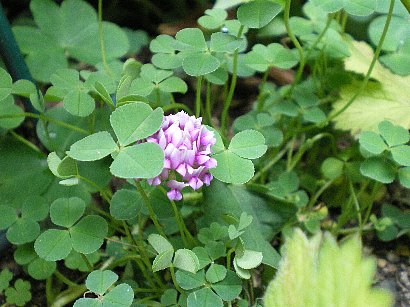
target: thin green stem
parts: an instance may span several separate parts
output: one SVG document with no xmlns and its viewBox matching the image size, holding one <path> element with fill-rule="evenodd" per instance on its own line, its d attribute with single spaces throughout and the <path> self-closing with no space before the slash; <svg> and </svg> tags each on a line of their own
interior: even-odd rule
<svg viewBox="0 0 410 307">
<path fill-rule="evenodd" d="M 86 265 L 89 270 L 89 271 L 93 271 L 93 266 L 88 259 L 83 253 L 80 253 L 81 256 Z"/>
<path fill-rule="evenodd" d="M 206 96 L 205 111 L 206 117 L 209 124 L 211 124 L 212 119 L 211 104 L 211 83 L 208 81 L 207 80 L 206 87 Z"/>
<path fill-rule="evenodd" d="M 202 84 L 203 76 L 199 76 L 197 79 L 196 92 L 195 112 L 195 114 L 197 118 L 200 116 L 201 112 L 201 98 Z"/>
<path fill-rule="evenodd" d="M 337 234 L 340 235 L 347 235 L 356 233 L 359 231 L 363 232 L 368 231 L 374 230 L 373 229 L 373 225 L 369 223 L 364 225 L 360 228 L 361 227 L 355 227 L 342 229 L 338 230 Z"/>
<path fill-rule="evenodd" d="M 170 268 L 171 277 L 173 282 L 174 286 L 177 290 L 179 292 L 182 294 L 184 294 L 184 290 L 178 285 L 177 280 L 176 282 L 175 271 L 173 265 L 171 265 Z"/>
<path fill-rule="evenodd" d="M 34 144 L 29 141 L 23 137 L 16 133 L 12 130 L 9 130 L 10 134 L 17 140 L 28 147 L 40 154 L 44 157 L 48 156 L 43 152 Z"/>
<path fill-rule="evenodd" d="M 82 180 L 87 183 L 91 185 L 96 188 L 99 192 L 101 196 L 109 205 L 111 202 L 110 196 L 108 196 L 104 189 L 93 181 L 89 179 L 78 174 L 76 177 L 81 180 Z"/>
<path fill-rule="evenodd" d="M 106 57 L 106 53 L 105 46 L 103 29 L 102 14 L 102 0 L 98 0 L 98 25 L 99 39 L 101 54 L 102 61 L 104 68 L 109 75 L 112 75 L 112 73 L 108 65 Z"/>
<path fill-rule="evenodd" d="M 348 16 L 348 14 L 344 11 L 342 11 L 342 15 L 341 24 L 342 31 L 343 33 L 345 32 Z"/>
<path fill-rule="evenodd" d="M 288 171 L 291 171 L 295 167 L 302 157 L 305 152 L 315 144 L 313 143 L 315 143 L 323 138 L 327 137 L 331 139 L 331 140 L 335 139 L 333 135 L 329 133 L 320 133 L 309 139 L 301 145 L 299 150 L 290 164 Z"/>
<path fill-rule="evenodd" d="M 264 101 L 265 95 L 264 88 L 267 81 L 267 79 L 269 75 L 270 68 L 269 68 L 264 72 L 259 88 L 259 93 L 257 98 L 258 106 L 258 111 L 262 111 L 264 107 Z"/>
<path fill-rule="evenodd" d="M 251 179 L 250 183 L 254 182 L 260 177 L 274 165 L 286 154 L 287 150 L 287 148 L 285 148 L 275 155 L 273 159 L 270 160 L 268 164 L 264 166 L 261 170 L 257 172 L 253 178 Z"/>
<path fill-rule="evenodd" d="M 227 127 L 227 121 L 228 113 L 230 106 L 231 105 L 234 93 L 236 87 L 237 79 L 238 59 L 239 51 L 237 48 L 234 52 L 233 59 L 232 76 L 229 91 L 227 96 L 224 102 L 223 108 L 221 116 L 221 132 L 225 134 Z M 237 38 L 241 38 L 244 28 L 242 24 L 238 32 Z"/>
<path fill-rule="evenodd" d="M 84 293 L 87 289 L 85 285 L 81 285 L 77 287 L 71 287 L 64 291 L 59 294 L 51 305 L 51 307 L 58 307 L 65 306 L 79 297 Z"/>
<path fill-rule="evenodd" d="M 174 212 L 175 218 L 183 243 L 185 247 L 188 247 L 188 243 L 185 235 L 184 228 L 182 225 L 184 222 L 180 215 L 178 210 L 174 201 L 170 200 Z"/>
<path fill-rule="evenodd" d="M 359 231 L 361 234 L 363 228 L 361 212 L 359 203 L 357 198 L 356 193 L 354 189 L 352 181 L 349 178 L 349 186 L 350 192 L 353 198 L 353 200 L 355 207 L 358 220 L 359 226 Z"/>
<path fill-rule="evenodd" d="M 305 60 L 306 60 L 303 48 L 296 37 L 295 36 L 290 26 L 290 14 L 291 0 L 286 0 L 284 12 L 284 21 L 287 32 L 291 40 L 297 49 L 299 54 L 300 62 L 298 70 L 296 74 L 295 79 L 292 85 L 292 89 L 295 84 L 301 79 L 303 72 L 303 71 L 305 64 Z"/>
<path fill-rule="evenodd" d="M 317 46 L 324 36 L 329 28 L 333 19 L 335 15 L 333 14 L 329 14 L 327 20 L 327 21 L 325 26 L 310 48 L 307 50 L 305 58 L 308 59 L 311 54 Z"/>
<path fill-rule="evenodd" d="M 79 285 L 74 282 L 70 280 L 66 277 L 60 272 L 57 270 L 55 270 L 54 274 L 59 280 L 65 284 L 70 287 L 78 287 Z"/>
<path fill-rule="evenodd" d="M 49 306 L 53 300 L 54 299 L 53 288 L 52 280 L 52 276 L 51 276 L 46 279 L 46 297 L 47 305 Z"/>
<path fill-rule="evenodd" d="M 381 184 L 377 182 L 375 183 L 374 183 L 370 197 L 371 197 L 371 201 L 366 211 L 366 212 L 363 223 L 365 224 L 368 222 L 371 212 L 371 211 L 373 207 L 374 201 L 379 190 L 381 185 Z"/>
<path fill-rule="evenodd" d="M 43 120 L 66 128 L 83 134 L 85 135 L 89 135 L 89 132 L 83 129 L 69 124 L 65 122 L 61 121 L 45 116 L 42 114 L 38 114 L 27 112 L 22 112 L 24 113 L 14 114 L 6 114 L 0 115 L 0 119 L 15 118 L 25 117 L 29 117 Z"/>
<path fill-rule="evenodd" d="M 322 186 L 314 195 L 310 200 L 307 206 L 308 209 L 311 209 L 326 189 L 327 189 L 333 184 L 334 180 L 330 180 L 326 182 L 325 182 Z"/>
<path fill-rule="evenodd" d="M 141 185 L 139 181 L 135 181 L 135 185 L 138 191 L 141 195 L 146 206 L 149 212 L 150 216 L 151 219 L 159 234 L 166 238 L 168 238 L 167 237 L 163 229 L 159 223 L 156 215 L 154 211 L 150 200 Z"/>
<path fill-rule="evenodd" d="M 395 0 L 390 0 L 390 4 L 388 13 L 381 37 L 377 46 L 373 57 L 370 65 L 363 81 L 360 87 L 356 92 L 342 108 L 327 119 L 328 122 L 332 120 L 341 114 L 349 108 L 352 103 L 356 100 L 356 98 L 360 96 L 367 86 L 369 80 L 372 72 L 379 56 L 390 24 L 392 16 Z"/>
<path fill-rule="evenodd" d="M 166 112 L 174 109 L 178 109 L 183 110 L 190 114 L 193 114 L 193 112 L 187 105 L 180 103 L 172 103 L 168 105 L 162 107 L 163 111 Z"/>
</svg>

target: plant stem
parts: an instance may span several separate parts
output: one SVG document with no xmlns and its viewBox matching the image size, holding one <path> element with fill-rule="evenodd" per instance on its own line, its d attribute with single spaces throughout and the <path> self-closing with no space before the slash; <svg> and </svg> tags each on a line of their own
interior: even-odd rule
<svg viewBox="0 0 410 307">
<path fill-rule="evenodd" d="M 53 300 L 54 296 L 53 292 L 52 277 L 53 276 L 51 276 L 46 279 L 46 297 L 47 305 L 50 305 Z"/>
<path fill-rule="evenodd" d="M 266 165 L 258 172 L 256 174 L 251 180 L 250 183 L 253 183 L 274 165 L 286 154 L 287 150 L 287 148 L 285 148 L 280 151 L 280 152 L 276 154 L 274 158 L 270 160 L 268 164 Z"/>
<path fill-rule="evenodd" d="M 171 265 L 170 268 L 171 277 L 174 285 L 178 292 L 181 292 L 179 293 L 184 294 L 184 290 L 179 286 L 176 280 L 175 273 L 175 271 L 173 265 Z"/>
<path fill-rule="evenodd" d="M 196 94 L 195 112 L 195 114 L 197 118 L 200 116 L 201 110 L 201 96 L 202 84 L 203 76 L 199 76 L 197 79 Z"/>
<path fill-rule="evenodd" d="M 352 181 L 349 178 L 349 183 L 350 193 L 352 194 L 353 200 L 355 207 L 357 215 L 359 226 L 359 231 L 361 234 L 363 226 L 362 221 L 360 206 L 354 189 Z"/>
<path fill-rule="evenodd" d="M 71 287 L 68 289 L 64 291 L 59 294 L 51 305 L 51 307 L 59 307 L 64 306 L 76 299 L 84 293 L 87 289 L 85 285 L 80 285 L 82 286 L 75 287 Z"/>
<path fill-rule="evenodd" d="M 87 268 L 91 271 L 93 271 L 93 266 L 88 259 L 83 253 L 80 253 L 81 256 L 83 260 L 87 266 Z"/>
<path fill-rule="evenodd" d="M 71 287 L 78 287 L 79 285 L 74 282 L 70 280 L 57 270 L 54 273 L 57 278 L 62 282 L 68 286 Z"/>
<path fill-rule="evenodd" d="M 363 232 L 365 231 L 369 231 L 373 229 L 372 223 L 371 225 L 370 223 L 368 224 L 363 225 L 361 229 L 359 228 L 361 227 L 355 227 L 343 229 L 338 230 L 337 234 L 346 235 L 358 232 L 359 231 Z"/>
<path fill-rule="evenodd" d="M 334 180 L 335 179 L 331 180 L 330 180 L 324 183 L 322 186 L 314 195 L 310 200 L 307 206 L 305 206 L 309 209 L 311 209 L 317 201 L 320 196 L 321 196 L 323 192 L 333 184 Z"/>
<path fill-rule="evenodd" d="M 370 216 L 371 212 L 374 202 L 374 200 L 379 189 L 381 185 L 380 183 L 376 182 L 374 185 L 370 197 L 371 195 L 371 202 L 368 207 L 366 211 L 366 213 L 364 219 L 364 224 L 366 224 Z"/>
<path fill-rule="evenodd" d="M 98 0 L 98 25 L 99 39 L 101 54 L 102 62 L 107 74 L 112 75 L 112 73 L 107 63 L 106 57 L 106 53 L 105 46 L 103 29 L 102 16 L 102 0 Z"/>
<path fill-rule="evenodd" d="M 284 12 L 284 21 L 286 29 L 291 40 L 297 49 L 299 54 L 300 60 L 300 62 L 298 70 L 296 74 L 294 82 L 293 82 L 291 90 L 293 90 L 294 85 L 299 81 L 303 73 L 303 71 L 305 64 L 305 56 L 304 51 L 302 47 L 297 39 L 293 33 L 292 29 L 291 29 L 289 21 L 290 15 L 291 0 L 286 0 Z"/>
<path fill-rule="evenodd" d="M 151 202 L 141 185 L 139 181 L 135 181 L 135 185 L 138 191 L 141 195 L 146 206 L 149 211 L 150 217 L 159 234 L 166 238 L 168 238 L 167 237 L 161 226 L 158 221 L 157 217 L 153 209 Z"/>
<path fill-rule="evenodd" d="M 42 114 L 38 114 L 27 112 L 22 112 L 24 113 L 14 114 L 6 114 L 0 115 L 0 119 L 15 118 L 24 117 L 28 117 L 35 118 L 43 120 L 47 122 L 47 121 L 74 131 L 81 133 L 85 135 L 89 135 L 89 132 L 83 129 L 73 125 L 68 124 L 68 123 L 51 118 L 46 116 Z"/>
<path fill-rule="evenodd" d="M 329 28 L 334 17 L 334 14 L 329 14 L 328 17 L 326 24 L 324 28 L 316 39 L 312 45 L 308 50 L 305 57 L 308 61 L 309 57 L 318 44 L 322 39 L 326 33 Z"/>
<path fill-rule="evenodd" d="M 265 96 L 264 93 L 264 89 L 267 79 L 269 75 L 270 67 L 264 72 L 259 88 L 259 93 L 257 98 L 258 104 L 258 110 L 260 113 L 263 109 L 264 105 L 264 100 Z"/>
<path fill-rule="evenodd" d="M 87 178 L 80 175 L 77 175 L 76 177 L 81 180 L 82 180 L 87 183 L 91 185 L 96 188 L 99 192 L 101 196 L 109 205 L 111 203 L 111 199 L 110 198 L 106 193 L 102 187 L 101 187 L 93 181 Z"/>
<path fill-rule="evenodd" d="M 211 124 L 212 119 L 211 104 L 211 83 L 208 81 L 207 80 L 206 87 L 206 104 L 205 111 L 208 123 Z"/>
<path fill-rule="evenodd" d="M 237 81 L 237 72 L 239 48 L 234 51 L 233 59 L 232 76 L 229 91 L 227 96 L 224 102 L 223 110 L 221 116 L 221 132 L 224 133 L 226 132 L 227 124 L 228 111 L 232 102 L 233 97 Z M 241 38 L 244 27 L 242 24 L 238 32 L 237 38 Z"/>
<path fill-rule="evenodd" d="M 390 24 L 392 16 L 395 0 L 390 0 L 390 4 L 388 13 L 381 37 L 377 46 L 373 57 L 370 65 L 363 81 L 360 87 L 356 92 L 344 106 L 338 111 L 332 115 L 327 119 L 328 122 L 332 120 L 344 112 L 356 99 L 356 98 L 360 96 L 367 86 L 369 80 L 372 72 L 379 56 Z"/>
<path fill-rule="evenodd" d="M 10 134 L 17 140 L 28 147 L 40 154 L 44 157 L 47 157 L 47 155 L 43 152 L 34 144 L 29 141 L 23 137 L 16 133 L 12 130 L 9 130 Z"/>
<path fill-rule="evenodd" d="M 168 105 L 162 107 L 163 111 L 166 112 L 175 109 L 180 109 L 185 111 L 190 114 L 193 114 L 193 112 L 187 105 L 180 103 L 172 103 Z"/>
</svg>

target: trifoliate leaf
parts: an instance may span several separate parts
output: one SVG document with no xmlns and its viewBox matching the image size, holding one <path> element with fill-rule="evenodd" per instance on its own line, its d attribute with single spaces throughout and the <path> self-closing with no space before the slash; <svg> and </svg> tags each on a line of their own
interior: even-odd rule
<svg viewBox="0 0 410 307">
<path fill-rule="evenodd" d="M 108 225 L 104 218 L 96 215 L 88 215 L 80 220 L 78 223 L 69 229 L 72 241 L 72 246 L 77 252 L 85 254 L 90 254 L 94 252 L 100 248 L 103 243 L 108 231 Z"/>
<path fill-rule="evenodd" d="M 394 125 L 390 122 L 388 121 L 384 121 L 380 123 L 379 122 L 378 129 L 379 131 L 384 140 L 385 140 L 390 147 L 405 144 L 409 142 L 410 138 L 409 131 L 404 128 L 400 126 Z"/>
<path fill-rule="evenodd" d="M 51 204 L 50 209 L 50 215 L 52 222 L 56 225 L 64 227 L 70 227 L 76 223 L 81 217 L 84 213 L 86 205 L 83 199 L 76 197 L 69 198 L 61 198 L 57 199 Z"/>
<path fill-rule="evenodd" d="M 382 153 L 383 151 L 387 149 L 387 146 L 379 134 L 376 133 L 371 131 L 365 131 L 360 134 L 359 138 L 359 142 L 362 147 L 366 150 L 373 154 L 377 155 Z"/>
<path fill-rule="evenodd" d="M 88 276 L 85 283 L 86 283 L 87 288 L 91 291 L 100 295 L 103 295 L 118 279 L 118 275 L 113 272 L 109 270 L 101 271 L 103 270 L 97 270 L 92 272 L 88 275 Z"/>
</svg>

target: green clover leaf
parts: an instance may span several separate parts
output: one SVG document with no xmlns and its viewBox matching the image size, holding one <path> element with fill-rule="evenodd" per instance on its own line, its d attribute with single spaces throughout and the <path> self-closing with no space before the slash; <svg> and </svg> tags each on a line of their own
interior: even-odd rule
<svg viewBox="0 0 410 307">
<path fill-rule="evenodd" d="M 14 304 L 18 306 L 23 306 L 31 300 L 32 296 L 30 291 L 31 287 L 31 286 L 30 282 L 22 280 L 23 279 L 17 279 L 13 287 L 8 288 L 5 292 L 6 300 L 8 304 Z"/>
<path fill-rule="evenodd" d="M 265 26 L 276 16 L 282 11 L 282 7 L 280 4 L 270 1 L 259 0 L 255 0 L 241 5 L 237 11 L 237 17 L 240 22 L 245 26 L 251 28 L 255 28 L 259 29 Z"/>
<path fill-rule="evenodd" d="M 108 289 L 118 280 L 118 275 L 113 272 L 108 270 L 104 271 L 98 270 L 99 271 L 94 271 L 89 274 L 86 280 L 86 287 L 92 292 L 98 295 L 98 297 L 94 299 L 88 298 L 81 298 L 77 300 L 74 304 L 75 307 L 95 306 L 101 306 L 105 307 L 112 306 L 125 306 L 129 307 L 132 303 L 134 298 L 134 293 L 132 289 L 129 285 L 125 283 L 115 286 L 112 290 L 107 293 Z"/>
<path fill-rule="evenodd" d="M 7 229 L 6 237 L 12 244 L 23 244 L 34 241 L 38 236 L 40 232 L 40 227 L 38 222 L 46 218 L 48 214 L 49 208 L 46 199 L 40 196 L 34 196 L 26 199 L 23 203 L 21 209 L 21 216 L 18 216 L 16 209 L 9 206 L 0 206 L 2 214 L 0 217 L 0 229 Z"/>
</svg>

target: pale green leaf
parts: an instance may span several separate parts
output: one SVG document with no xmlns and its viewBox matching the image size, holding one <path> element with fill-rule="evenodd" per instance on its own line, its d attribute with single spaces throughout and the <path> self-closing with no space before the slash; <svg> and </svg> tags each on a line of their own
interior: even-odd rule
<svg viewBox="0 0 410 307">
<path fill-rule="evenodd" d="M 104 238 L 107 236 L 108 228 L 107 222 L 101 216 L 93 215 L 88 215 L 80 220 L 76 225 L 69 229 L 72 240 L 72 246 L 77 252 L 85 254 L 90 254 L 94 252 L 100 248 L 104 241 Z"/>
<path fill-rule="evenodd" d="M 186 56 L 183 61 L 182 66 L 184 70 L 188 75 L 193 76 L 202 76 L 210 73 L 216 70 L 220 66 L 220 61 L 215 57 L 208 53 L 193 53 Z"/>
<path fill-rule="evenodd" d="M 216 178 L 221 181 L 228 183 L 238 184 L 242 184 L 247 182 L 253 177 L 254 173 L 254 166 L 252 161 L 242 158 L 230 151 L 226 150 L 213 156 L 217 162 L 217 167 L 210 170 L 211 174 Z"/>
<path fill-rule="evenodd" d="M 164 166 L 164 153 L 160 146 L 154 143 L 144 143 L 133 146 L 127 147 L 121 150 L 110 167 L 111 173 L 120 178 L 152 178 L 160 174 Z"/>
<path fill-rule="evenodd" d="M 280 4 L 269 1 L 260 0 L 256 0 L 241 5 L 237 11 L 237 17 L 240 22 L 244 25 L 250 28 L 261 28 L 265 26 L 277 15 L 281 12 L 282 8 Z"/>
<path fill-rule="evenodd" d="M 63 259 L 68 256 L 68 255 L 72 249 L 72 244 L 69 232 L 65 230 L 48 229 L 37 238 L 34 245 L 34 248 L 37 254 L 43 259 L 49 261 L 55 261 Z"/>
<path fill-rule="evenodd" d="M 71 114 L 76 116 L 85 117 L 89 115 L 94 111 L 95 105 L 94 99 L 90 95 L 84 91 L 80 90 L 72 90 L 63 98 L 64 108 Z"/>
<path fill-rule="evenodd" d="M 161 108 L 158 108 L 153 111 L 151 107 L 144 103 L 130 103 L 116 109 L 111 115 L 110 122 L 121 146 L 125 146 L 154 134 L 161 126 L 163 117 L 163 112 Z"/>
<path fill-rule="evenodd" d="M 58 198 L 51 204 L 50 209 L 50 217 L 53 223 L 56 225 L 64 227 L 70 227 L 76 223 L 84 213 L 86 206 L 85 202 L 81 198 L 75 197 L 69 198 Z"/>
<path fill-rule="evenodd" d="M 193 273 L 196 273 L 199 269 L 199 261 L 195 253 L 192 251 L 188 249 L 178 249 L 175 253 L 173 263 L 174 267 Z"/>
<path fill-rule="evenodd" d="M 153 272 L 155 272 L 166 269 L 172 265 L 172 259 L 174 254 L 173 250 L 167 250 L 163 252 L 162 252 L 156 256 L 153 262 L 152 267 Z"/>
<path fill-rule="evenodd" d="M 365 131 L 360 134 L 359 138 L 359 142 L 362 147 L 366 150 L 373 154 L 377 155 L 382 153 L 383 151 L 387 149 L 387 146 L 379 134 L 376 133 L 371 131 Z"/>
<path fill-rule="evenodd" d="M 158 234 L 152 234 L 148 236 L 148 240 L 149 244 L 153 247 L 155 251 L 159 254 L 169 250 L 174 251 L 174 249 L 170 242 L 162 236 Z"/>
<path fill-rule="evenodd" d="M 395 170 L 393 166 L 386 160 L 380 158 L 374 157 L 376 158 L 371 158 L 367 159 L 361 164 L 360 169 L 361 173 L 365 176 L 386 184 L 393 182 L 395 175 Z"/>
<path fill-rule="evenodd" d="M 371 77 L 381 82 L 379 83 L 370 81 L 366 89 L 354 101 L 346 110 L 334 119 L 336 129 L 349 130 L 354 134 L 360 131 L 377 131 L 378 124 L 384 120 L 388 120 L 394 124 L 410 129 L 410 118 L 404 115 L 410 113 L 410 98 L 405 90 L 410 82 L 410 76 L 404 77 L 392 74 L 389 70 L 381 66 L 380 63 L 376 62 Z M 366 74 L 373 56 L 372 50 L 369 46 L 362 42 L 351 42 L 348 47 L 353 55 L 345 60 L 345 69 L 361 74 Z M 352 83 L 343 87 L 340 93 L 341 99 L 333 104 L 335 113 L 345 106 L 361 85 L 362 81 L 353 81 Z"/>
<path fill-rule="evenodd" d="M 118 279 L 118 275 L 113 272 L 109 270 L 101 271 L 103 270 L 98 270 L 91 272 L 88 276 L 85 282 L 87 288 L 91 291 L 100 295 L 103 295 Z"/>
<path fill-rule="evenodd" d="M 399 164 L 403 166 L 410 166 L 410 146 L 406 145 L 400 145 L 390 149 L 393 159 Z"/>
<path fill-rule="evenodd" d="M 71 146 L 69 151 L 67 151 L 67 155 L 76 160 L 83 161 L 93 161 L 101 159 L 119 149 L 109 133 L 105 131 L 101 131 L 88 136 L 75 143 Z"/>
<path fill-rule="evenodd" d="M 229 146 L 228 150 L 234 153 L 243 158 L 250 159 L 255 159 L 260 157 L 266 152 L 267 148 L 265 144 L 265 139 L 263 135 L 259 132 L 254 130 L 245 130 L 238 133 L 233 137 Z"/>
<path fill-rule="evenodd" d="M 383 138 L 387 143 L 390 147 L 405 144 L 409 142 L 410 138 L 409 131 L 404 128 L 400 126 L 393 125 L 390 121 L 384 121 L 380 123 L 379 122 L 378 129 Z"/>
<path fill-rule="evenodd" d="M 250 250 L 245 250 L 243 253 L 238 256 L 235 257 L 236 264 L 243 269 L 251 269 L 255 268 L 261 264 L 262 262 L 263 256 L 261 252 L 254 251 Z"/>
<path fill-rule="evenodd" d="M 187 300 L 187 305 L 191 307 L 223 307 L 223 303 L 220 297 L 214 293 L 211 289 L 207 288 L 203 288 L 201 289 L 196 291 L 189 294 Z"/>
</svg>

